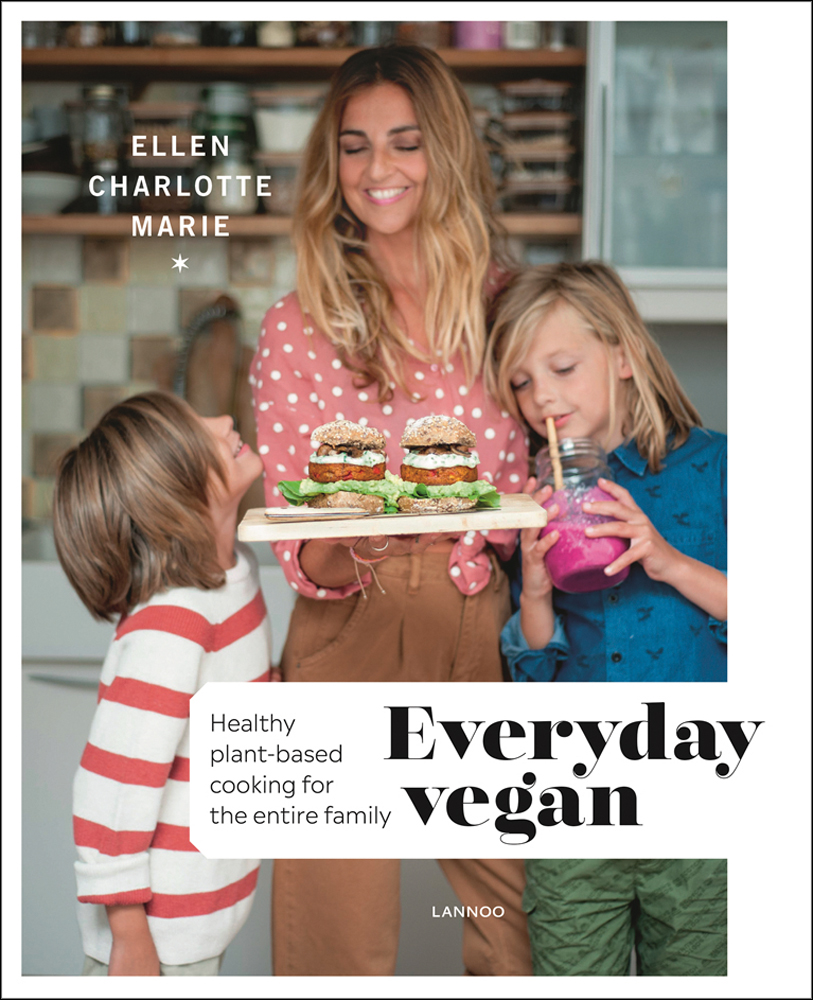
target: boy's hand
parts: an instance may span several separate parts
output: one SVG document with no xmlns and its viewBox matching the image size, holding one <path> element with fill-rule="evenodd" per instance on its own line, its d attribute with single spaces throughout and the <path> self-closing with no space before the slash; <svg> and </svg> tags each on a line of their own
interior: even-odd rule
<svg viewBox="0 0 813 1000">
<path fill-rule="evenodd" d="M 108 976 L 160 976 L 160 965 L 158 955 L 149 928 L 143 904 L 110 905 L 106 907 L 113 939 L 108 972 Z"/>
<path fill-rule="evenodd" d="M 615 536 L 630 539 L 630 548 L 604 570 L 607 575 L 613 575 L 638 560 L 650 579 L 669 584 L 690 601 L 721 622 L 727 620 L 727 579 L 724 573 L 677 550 L 664 539 L 625 489 L 617 484 L 601 478 L 598 486 L 617 499 L 582 504 L 588 513 L 617 517 L 616 521 L 586 528 L 587 537 Z"/>
<path fill-rule="evenodd" d="M 590 514 L 615 517 L 615 521 L 587 527 L 584 531 L 588 537 L 613 536 L 630 539 L 630 548 L 605 568 L 604 572 L 610 577 L 638 560 L 650 579 L 667 583 L 685 557 L 665 540 L 626 489 L 611 481 L 601 478 L 598 482 L 601 489 L 617 499 L 610 501 L 584 502 L 583 509 Z"/>
<path fill-rule="evenodd" d="M 282 677 L 282 673 L 280 668 L 276 667 L 271 667 L 270 670 L 269 682 L 281 682 L 283 678 Z"/>
<path fill-rule="evenodd" d="M 547 597 L 551 594 L 553 586 L 543 558 L 559 537 L 559 531 L 553 531 L 540 539 L 538 527 L 521 530 L 520 537 L 520 544 L 522 556 L 523 597 L 533 600 L 539 600 Z M 538 504 L 542 505 L 552 496 L 553 488 L 546 484 L 540 491 L 536 491 L 537 480 L 532 476 L 525 485 L 523 492 L 532 496 Z M 558 505 L 554 504 L 548 510 L 548 520 L 555 518 L 558 513 Z"/>
<path fill-rule="evenodd" d="M 108 976 L 160 976 L 160 966 L 158 956 L 151 936 L 148 941 L 139 942 L 114 940 L 111 951 Z"/>
<path fill-rule="evenodd" d="M 553 635 L 555 623 L 552 594 L 553 586 L 543 558 L 560 536 L 558 531 L 552 531 L 543 538 L 539 538 L 539 528 L 523 529 L 520 537 L 523 585 L 520 601 L 520 627 L 530 649 L 541 649 L 548 645 Z M 542 505 L 549 499 L 553 492 L 550 485 L 535 493 L 537 482 L 532 476 L 522 491 L 531 495 L 536 502 Z M 558 505 L 554 504 L 548 508 L 548 518 L 555 518 L 558 513 Z"/>
</svg>

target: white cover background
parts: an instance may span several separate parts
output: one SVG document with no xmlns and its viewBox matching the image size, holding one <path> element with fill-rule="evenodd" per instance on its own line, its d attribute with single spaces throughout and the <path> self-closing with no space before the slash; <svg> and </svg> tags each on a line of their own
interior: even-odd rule
<svg viewBox="0 0 813 1000">
<path fill-rule="evenodd" d="M 731 641 L 725 718 L 741 718 L 741 712 L 767 720 L 738 773 L 728 783 L 708 778 L 713 792 L 726 793 L 749 822 L 736 826 L 696 819 L 693 852 L 680 840 L 659 840 L 654 856 L 727 856 L 729 860 L 729 976 L 700 982 L 666 979 L 461 981 L 361 980 L 155 980 L 149 990 L 158 997 L 295 996 L 410 996 L 441 989 L 446 996 L 672 997 L 695 993 L 712 997 L 810 997 L 810 819 L 809 472 L 810 328 L 810 5 L 801 3 L 664 3 L 644 9 L 637 3 L 503 3 L 498 10 L 449 4 L 292 3 L 272 10 L 266 3 L 244 2 L 239 11 L 247 19 L 262 20 L 274 15 L 295 18 L 402 19 L 479 17 L 573 19 L 729 20 L 729 126 L 730 534 Z M 20 103 L 19 24 L 24 18 L 61 19 L 67 15 L 62 3 L 3 4 L 3 107 L 6 142 L 3 153 L 3 319 L 3 423 L 4 763 L 3 996 L 143 996 L 144 984 L 138 980 L 19 977 L 19 801 L 19 508 L 19 350 L 15 331 L 21 328 L 19 253 L 19 156 L 16 144 Z M 212 20 L 222 17 L 222 3 L 106 3 L 76 3 L 68 11 L 76 20 L 177 17 Z M 786 496 L 786 507 L 764 522 L 764 502 L 775 482 L 774 469 L 790 468 L 797 488 Z M 578 689 L 579 718 L 605 717 L 609 685 L 582 685 Z M 711 685 L 700 685 L 690 698 L 694 716 L 713 718 L 716 693 Z M 568 831 L 568 857 L 588 856 L 584 829 Z M 646 700 L 674 701 L 674 696 L 647 685 Z M 655 808 L 653 796 L 641 792 L 642 809 Z M 748 811 L 736 799 L 755 792 Z M 627 830 L 623 841 L 636 839 L 642 830 Z M 666 783 L 657 796 L 667 798 L 673 789 Z M 641 701 L 621 691 L 625 704 Z M 778 156 L 766 159 L 764 149 L 776 149 Z"/>
</svg>

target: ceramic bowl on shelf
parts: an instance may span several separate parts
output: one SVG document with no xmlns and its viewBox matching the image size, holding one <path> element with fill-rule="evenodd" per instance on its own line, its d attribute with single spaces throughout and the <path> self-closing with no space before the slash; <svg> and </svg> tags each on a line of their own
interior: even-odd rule
<svg viewBox="0 0 813 1000">
<path fill-rule="evenodd" d="M 23 214 L 49 215 L 58 213 L 80 194 L 81 178 L 77 176 L 45 172 L 23 172 L 22 177 L 22 208 Z"/>
</svg>

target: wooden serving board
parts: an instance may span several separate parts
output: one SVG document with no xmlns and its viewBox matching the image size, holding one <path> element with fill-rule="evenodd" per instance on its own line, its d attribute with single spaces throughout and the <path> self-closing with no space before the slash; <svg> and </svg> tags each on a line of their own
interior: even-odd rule
<svg viewBox="0 0 813 1000">
<path fill-rule="evenodd" d="M 544 527 L 547 522 L 546 512 L 528 494 L 501 494 L 501 508 L 474 509 L 460 513 L 422 514 L 392 514 L 324 520 L 271 521 L 265 515 L 265 508 L 249 509 L 238 527 L 238 538 L 242 541 L 275 541 L 322 538 L 361 537 L 381 535 L 437 533 L 462 533 L 469 531 Z M 303 518 L 307 518 L 307 508 L 303 507 Z"/>
</svg>

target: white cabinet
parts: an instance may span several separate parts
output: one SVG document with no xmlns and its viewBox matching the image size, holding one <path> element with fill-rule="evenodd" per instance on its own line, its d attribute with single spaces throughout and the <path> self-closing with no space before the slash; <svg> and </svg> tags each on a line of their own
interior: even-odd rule
<svg viewBox="0 0 813 1000">
<path fill-rule="evenodd" d="M 631 288 L 646 319 L 655 321 L 724 322 L 726 317 L 727 161 L 726 22 L 592 22 L 588 38 L 584 230 L 583 255 L 613 264 Z"/>
</svg>

